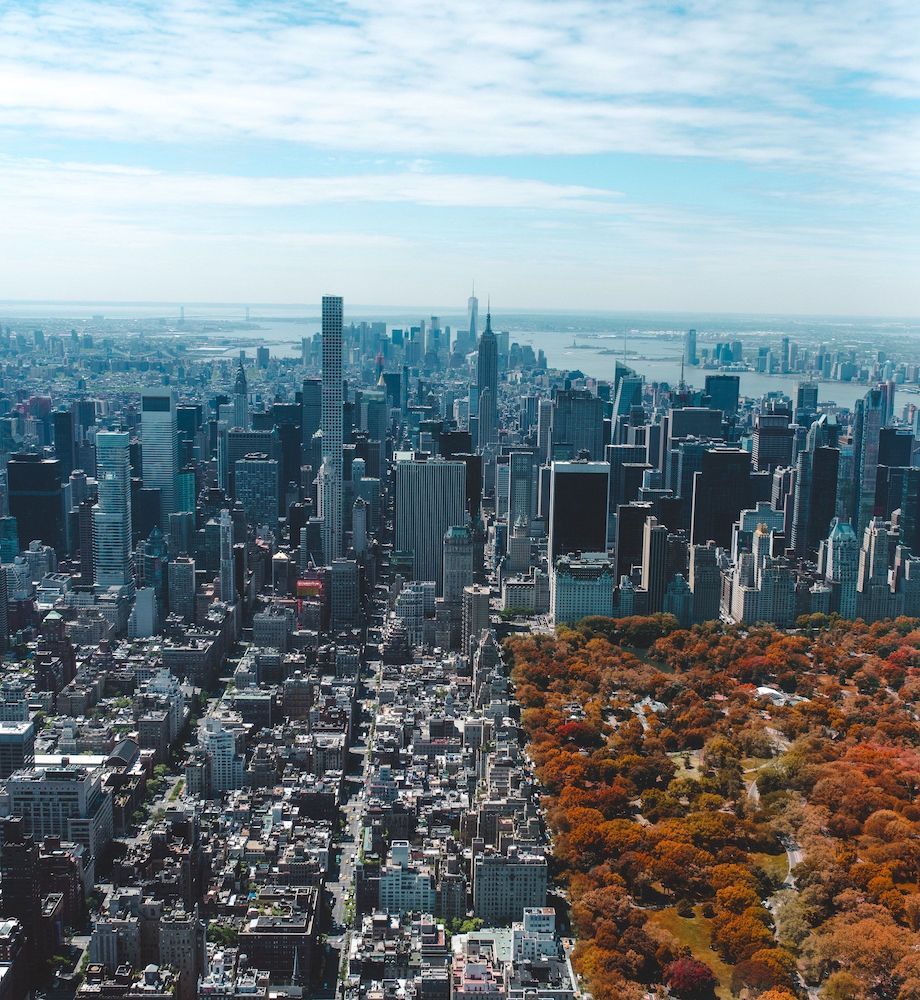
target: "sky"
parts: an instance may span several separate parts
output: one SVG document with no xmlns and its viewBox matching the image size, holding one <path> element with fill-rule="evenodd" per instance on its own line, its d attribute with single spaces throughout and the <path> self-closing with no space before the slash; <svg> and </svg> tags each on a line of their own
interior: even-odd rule
<svg viewBox="0 0 920 1000">
<path fill-rule="evenodd" d="M 631 0 L 468 0 L 447 4 L 411 0 L 134 2 L 130 0 L 6 0 L 0 6 L 0 299 L 49 299 L 311 303 L 332 291 L 355 303 L 395 306 L 462 304 L 472 287 L 504 307 L 920 316 L 920 4 L 913 0 L 635 2 Z"/>
</svg>

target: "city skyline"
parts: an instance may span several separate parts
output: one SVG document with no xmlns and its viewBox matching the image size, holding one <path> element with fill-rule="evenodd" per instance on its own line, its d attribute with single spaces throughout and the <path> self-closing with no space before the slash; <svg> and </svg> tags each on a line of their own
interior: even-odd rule
<svg viewBox="0 0 920 1000">
<path fill-rule="evenodd" d="M 474 4 L 443 12 L 407 4 L 292 8 L 282 4 L 148 7 L 91 0 L 82 4 L 7 5 L 0 17 L 6 43 L 0 102 L 8 248 L 0 288 L 3 298 L 312 301 L 333 287 L 351 302 L 451 301 L 477 275 L 504 302 L 549 309 L 573 303 L 591 309 L 890 315 L 920 314 L 918 272 L 917 65 L 920 14 L 906 2 L 870 7 L 854 0 L 830 11 L 799 4 L 713 11 L 702 2 L 666 9 L 633 3 L 519 3 L 498 11 Z"/>
</svg>

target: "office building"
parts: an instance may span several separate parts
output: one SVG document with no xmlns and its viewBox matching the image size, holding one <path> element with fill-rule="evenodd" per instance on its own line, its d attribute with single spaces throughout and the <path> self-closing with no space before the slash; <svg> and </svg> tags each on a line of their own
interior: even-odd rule
<svg viewBox="0 0 920 1000">
<path fill-rule="evenodd" d="M 76 447 L 74 417 L 73 412 L 69 409 L 58 409 L 51 414 L 54 447 L 55 455 L 61 464 L 60 469 L 61 477 L 68 477 L 75 468 Z"/>
<path fill-rule="evenodd" d="M 357 627 L 360 623 L 360 595 L 358 565 L 354 559 L 338 558 L 332 560 L 330 574 L 330 594 L 331 626 L 334 631 Z"/>
<path fill-rule="evenodd" d="M 277 526 L 279 511 L 279 471 L 278 462 L 263 453 L 250 453 L 235 463 L 235 485 L 236 497 L 242 504 L 248 522 L 257 525 Z"/>
<path fill-rule="evenodd" d="M 8 505 L 10 515 L 16 518 L 20 542 L 24 546 L 37 539 L 63 553 L 65 549 L 65 531 L 61 464 L 59 460 L 32 453 L 19 453 L 11 456 L 7 464 Z"/>
<path fill-rule="evenodd" d="M 720 410 L 728 416 L 736 416 L 738 409 L 740 390 L 740 379 L 739 375 L 719 374 L 717 375 L 707 375 L 705 379 L 705 394 L 709 399 L 709 406 Z"/>
<path fill-rule="evenodd" d="M 478 442 L 481 450 L 486 445 L 496 443 L 498 436 L 498 347 L 496 338 L 491 327 L 491 314 L 487 311 L 486 326 L 479 343 L 477 373 L 479 436 Z"/>
<path fill-rule="evenodd" d="M 451 525 L 445 533 L 443 542 L 442 595 L 445 602 L 459 606 L 464 589 L 474 583 L 474 550 L 472 532 L 468 525 Z"/>
<path fill-rule="evenodd" d="M 142 467 L 144 488 L 160 490 L 159 526 L 165 531 L 168 527 L 170 514 L 177 510 L 178 442 L 178 436 L 175 391 L 168 387 L 146 388 L 141 395 Z"/>
<path fill-rule="evenodd" d="M 854 408 L 853 435 L 854 457 L 854 496 L 853 521 L 857 538 L 861 538 L 874 513 L 877 472 L 879 461 L 880 432 L 885 423 L 888 403 L 888 386 L 879 386 L 870 390 L 863 399 L 857 400 Z"/>
<path fill-rule="evenodd" d="M 551 467 L 548 554 L 550 567 L 559 556 L 571 553 L 605 553 L 607 548 L 607 504 L 610 466 L 605 462 L 574 461 L 570 462 L 553 461 Z"/>
<path fill-rule="evenodd" d="M 799 557 L 814 559 L 821 543 L 829 534 L 831 522 L 835 515 L 840 461 L 840 451 L 837 445 L 837 426 L 833 417 L 823 415 L 809 427 L 805 450 L 799 453 L 796 464 L 795 484 L 790 538 L 791 546 Z"/>
<path fill-rule="evenodd" d="M 169 609 L 171 613 L 180 615 L 186 622 L 191 622 L 194 618 L 196 586 L 195 577 L 195 561 L 191 556 L 180 555 L 168 563 L 168 587 Z"/>
<path fill-rule="evenodd" d="M 690 545 L 689 584 L 693 597 L 693 619 L 696 624 L 720 618 L 721 584 L 721 572 L 717 557 L 717 551 L 714 543 L 703 545 Z"/>
<path fill-rule="evenodd" d="M 697 544 L 704 544 L 711 539 L 724 548 L 730 547 L 733 522 L 737 520 L 740 511 L 751 507 L 751 453 L 739 449 L 724 447 L 715 447 L 703 451 L 699 471 L 694 475 L 691 526 L 691 541 Z"/>
<path fill-rule="evenodd" d="M 699 362 L 697 352 L 697 331 L 694 329 L 689 329 L 685 335 L 684 356 L 684 360 L 687 365 L 696 366 Z"/>
<path fill-rule="evenodd" d="M 15 516 L 1 516 L 0 521 L 0 563 L 11 563 L 21 551 L 18 530 L 18 523 Z"/>
<path fill-rule="evenodd" d="M 771 472 L 779 466 L 789 466 L 791 462 L 795 432 L 791 425 L 790 413 L 777 411 L 755 414 L 754 423 L 752 456 L 755 470 Z"/>
<path fill-rule="evenodd" d="M 528 528 L 536 512 L 536 487 L 537 473 L 536 456 L 531 451 L 513 451 L 509 456 L 508 468 L 509 470 L 508 481 L 507 516 L 509 526 L 523 521 Z"/>
<path fill-rule="evenodd" d="M 102 784 L 102 770 L 64 764 L 59 767 L 20 770 L 7 779 L 10 815 L 23 819 L 25 830 L 38 841 L 50 835 L 84 845 L 91 857 L 96 858 L 108 847 L 113 835 L 112 797 Z"/>
<path fill-rule="evenodd" d="M 795 423 L 802 425 L 809 425 L 815 418 L 817 414 L 819 388 L 817 381 L 804 381 L 797 384 L 795 413 L 794 414 Z"/>
<path fill-rule="evenodd" d="M 569 460 L 584 457 L 594 461 L 601 461 L 604 453 L 604 401 L 589 391 L 581 389 L 556 389 L 553 401 L 551 445 L 553 458 L 557 460 Z"/>
<path fill-rule="evenodd" d="M 30 720 L 12 720 L 8 721 L 0 721 L 0 779 L 8 778 L 13 772 L 23 768 L 28 768 L 34 766 L 35 724 Z"/>
<path fill-rule="evenodd" d="M 641 585 L 647 595 L 647 612 L 653 614 L 662 611 L 665 591 L 668 580 L 667 566 L 668 546 L 668 530 L 653 517 L 647 517 L 643 528 L 642 569 Z"/>
<path fill-rule="evenodd" d="M 461 650 L 464 654 L 468 654 L 470 649 L 470 643 L 478 641 L 481 631 L 489 626 L 490 616 L 490 591 L 487 586 L 471 585 L 464 588 L 462 594 L 461 633 Z"/>
<path fill-rule="evenodd" d="M 443 538 L 449 528 L 466 523 L 466 467 L 463 461 L 432 460 L 428 461 L 398 460 L 395 469 L 395 552 L 407 554 L 411 559 L 413 578 L 417 580 L 434 580 L 439 591 L 443 585 Z"/>
<path fill-rule="evenodd" d="M 321 411 L 322 457 L 326 480 L 323 486 L 324 502 L 319 514 L 323 518 L 324 556 L 328 565 L 342 554 L 343 528 L 343 364 L 342 341 L 343 301 L 340 296 L 324 296 L 322 300 L 322 386 Z"/>
<path fill-rule="evenodd" d="M 93 560 L 95 584 L 102 588 L 127 586 L 132 583 L 131 564 L 131 543 L 132 537 L 130 444 L 128 431 L 100 431 L 95 436 L 98 489 L 98 499 L 93 511 Z"/>
</svg>

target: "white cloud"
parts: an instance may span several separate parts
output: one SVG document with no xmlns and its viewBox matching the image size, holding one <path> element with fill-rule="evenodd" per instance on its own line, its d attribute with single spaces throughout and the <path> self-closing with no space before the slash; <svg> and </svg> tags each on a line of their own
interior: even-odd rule
<svg viewBox="0 0 920 1000">
<path fill-rule="evenodd" d="M 920 157 L 866 157 L 861 150 L 895 144 L 912 112 L 885 98 L 920 98 L 920 7 L 909 0 L 728 4 L 714 0 L 693 0 L 681 6 L 632 0 L 510 0 L 502 5 L 476 0 L 445 4 L 408 0 L 351 0 L 342 4 L 177 2 L 153 5 L 109 0 L 51 0 L 37 5 L 7 4 L 0 18 L 5 54 L 0 65 L 0 125 L 133 140 L 280 139 L 316 148 L 427 157 L 448 153 L 515 154 L 626 152 L 720 157 L 762 163 L 836 166 L 891 175 L 917 176 Z M 884 103 L 860 112 L 861 100 Z M 835 103 L 852 90 L 857 100 Z"/>
<path fill-rule="evenodd" d="M 258 209 L 350 203 L 401 203 L 442 208 L 460 207 L 485 209 L 607 211 L 618 205 L 618 192 L 592 187 L 486 175 L 442 174 L 413 170 L 389 173 L 366 173 L 335 176 L 259 177 L 224 174 L 181 173 L 107 164 L 0 158 L 0 187 L 11 200 L 47 206 L 58 201 L 64 207 L 77 205 L 115 211 L 138 206 L 148 210 L 163 206 L 208 208 L 223 207 Z"/>
</svg>

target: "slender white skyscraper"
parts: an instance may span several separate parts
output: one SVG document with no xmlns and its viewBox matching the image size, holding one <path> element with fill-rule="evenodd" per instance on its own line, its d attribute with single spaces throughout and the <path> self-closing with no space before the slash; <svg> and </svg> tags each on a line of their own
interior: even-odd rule
<svg viewBox="0 0 920 1000">
<path fill-rule="evenodd" d="M 160 528 L 168 529 L 169 515 L 177 511 L 178 442 L 177 432 L 176 395 L 174 389 L 164 386 L 143 390 L 141 403 L 142 413 L 142 470 L 144 487 L 160 489 Z"/>
<path fill-rule="evenodd" d="M 341 506 L 342 488 L 342 479 L 338 479 L 338 490 L 336 486 L 336 475 L 330 458 L 327 454 L 323 459 L 317 478 L 318 515 L 321 520 L 321 533 L 325 565 L 332 564 L 328 554 L 335 546 L 335 522 L 334 511 Z"/>
<path fill-rule="evenodd" d="M 468 332 L 467 349 L 471 350 L 475 349 L 478 339 L 478 311 L 479 301 L 474 292 L 468 299 L 469 328 Z"/>
<path fill-rule="evenodd" d="M 95 583 L 102 588 L 127 586 L 132 583 L 131 562 L 131 539 L 132 533 L 130 495 L 131 469 L 130 465 L 129 434 L 125 431 L 99 431 L 95 437 L 98 490 L 98 500 L 93 509 L 93 546 Z"/>
<path fill-rule="evenodd" d="M 229 510 L 225 508 L 221 511 L 219 525 L 220 561 L 220 599 L 227 604 L 236 604 L 236 597 L 234 578 L 233 539 L 233 525 Z"/>
<path fill-rule="evenodd" d="M 324 467 L 328 459 L 330 483 L 325 486 L 323 493 L 326 501 L 321 512 L 324 522 L 324 556 L 327 566 L 342 554 L 343 440 L 343 366 L 342 343 L 343 299 L 339 296 L 324 296 L 322 300 L 322 394 L 321 405 L 322 455 Z"/>
</svg>

